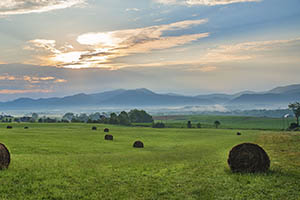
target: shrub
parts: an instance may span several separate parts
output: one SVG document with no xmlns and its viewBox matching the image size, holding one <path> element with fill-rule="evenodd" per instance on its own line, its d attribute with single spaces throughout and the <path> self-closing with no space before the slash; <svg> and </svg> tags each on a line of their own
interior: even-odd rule
<svg viewBox="0 0 300 200">
<path fill-rule="evenodd" d="M 161 122 L 156 122 L 158 123 L 153 123 L 152 126 L 152 128 L 165 128 L 165 124 Z"/>
</svg>

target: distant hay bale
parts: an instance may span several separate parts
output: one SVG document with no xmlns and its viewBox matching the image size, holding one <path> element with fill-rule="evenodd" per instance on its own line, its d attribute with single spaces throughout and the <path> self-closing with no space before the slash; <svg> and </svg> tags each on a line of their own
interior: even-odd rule
<svg viewBox="0 0 300 200">
<path fill-rule="evenodd" d="M 5 146 L 5 145 L 0 143 L 0 170 L 7 169 L 10 163 L 10 154 L 8 150 Z"/>
<path fill-rule="evenodd" d="M 110 129 L 106 128 L 105 127 L 104 132 L 108 133 L 110 131 L 108 130 Z"/>
<path fill-rule="evenodd" d="M 105 138 L 103 139 L 108 140 L 113 140 L 113 136 L 111 135 L 105 135 Z"/>
<path fill-rule="evenodd" d="M 241 133 L 239 132 L 237 132 L 237 135 L 241 135 Z"/>
<path fill-rule="evenodd" d="M 97 130 L 97 127 L 93 126 L 92 129 L 93 130 Z"/>
<path fill-rule="evenodd" d="M 11 126 L 7 126 L 7 129 L 12 129 L 14 127 Z"/>
<path fill-rule="evenodd" d="M 24 126 L 24 129 L 28 129 L 30 128 L 26 126 L 25 128 Z"/>
<path fill-rule="evenodd" d="M 133 145 L 134 148 L 144 148 L 144 146 L 143 142 L 139 141 L 135 141 Z"/>
<path fill-rule="evenodd" d="M 265 172 L 269 169 L 270 165 L 270 161 L 269 157 L 262 147 L 256 144 L 248 143 L 243 143 L 233 147 L 229 154 L 228 161 L 228 163 L 230 167 L 232 172 L 243 172 L 248 173 Z"/>
</svg>

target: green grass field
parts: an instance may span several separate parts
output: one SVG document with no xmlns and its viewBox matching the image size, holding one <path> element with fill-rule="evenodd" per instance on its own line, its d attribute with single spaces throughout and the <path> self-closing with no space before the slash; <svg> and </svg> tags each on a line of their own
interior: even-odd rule
<svg viewBox="0 0 300 200">
<path fill-rule="evenodd" d="M 289 124 L 296 121 L 294 118 L 289 118 L 285 119 L 279 118 L 255 117 L 239 116 L 221 116 L 199 115 L 183 115 L 179 116 L 158 116 L 154 119 L 159 122 L 161 121 L 165 123 L 167 127 L 172 127 L 177 128 L 186 127 L 187 121 L 191 121 L 194 127 L 196 127 L 196 124 L 200 122 L 203 128 L 215 128 L 214 123 L 217 120 L 221 122 L 220 128 L 231 129 L 253 129 L 258 130 L 256 129 L 265 130 L 282 130 L 288 128 Z"/>
<path fill-rule="evenodd" d="M 0 171 L 0 200 L 23 199 L 51 199 L 55 200 L 96 199 L 130 199 L 134 200 L 141 199 L 229 199 L 277 199 L 296 200 L 300 199 L 300 133 L 294 132 L 289 133 L 255 130 L 244 130 L 241 137 L 236 135 L 237 130 L 223 129 L 178 129 L 174 128 L 162 129 L 135 127 L 108 126 L 115 139 L 114 141 L 104 141 L 103 125 L 97 125 L 98 131 L 91 131 L 92 124 L 39 124 L 13 124 L 13 130 L 6 129 L 6 124 L 0 124 L 0 142 L 5 144 L 10 150 L 12 159 L 11 164 L 8 170 Z M 270 156 L 271 162 L 271 168 L 268 173 L 260 174 L 235 174 L 231 173 L 227 164 L 228 153 L 233 146 L 243 142 L 254 142 L 262 146 Z M 142 140 L 145 145 L 145 149 L 133 149 L 132 145 L 135 140 Z M 29 126 L 29 130 L 24 130 L 23 126 Z"/>
</svg>

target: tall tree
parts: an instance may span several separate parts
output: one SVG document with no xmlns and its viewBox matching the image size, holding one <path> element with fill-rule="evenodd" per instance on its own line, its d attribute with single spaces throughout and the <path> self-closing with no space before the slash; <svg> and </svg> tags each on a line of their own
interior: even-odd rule
<svg viewBox="0 0 300 200">
<path fill-rule="evenodd" d="M 118 116 L 118 120 L 121 126 L 122 125 L 126 125 L 127 126 L 131 124 L 130 121 L 129 117 L 127 113 L 128 112 L 122 111 Z"/>
<path fill-rule="evenodd" d="M 152 116 L 147 113 L 147 112 L 143 110 L 139 110 L 135 109 L 133 110 L 131 110 L 128 114 L 131 122 L 134 123 L 152 123 L 153 121 L 153 120 Z"/>
<path fill-rule="evenodd" d="M 37 113 L 32 113 L 32 117 L 33 121 L 36 121 L 38 118 L 39 117 Z"/>
<path fill-rule="evenodd" d="M 289 104 L 288 108 L 289 106 L 289 110 L 290 109 L 292 110 L 296 118 L 297 122 L 297 126 L 299 126 L 300 109 L 300 103 L 298 102 L 293 103 Z"/>
<path fill-rule="evenodd" d="M 118 117 L 116 113 L 112 113 L 110 114 L 109 123 L 112 124 L 118 124 Z"/>
<path fill-rule="evenodd" d="M 217 129 L 221 124 L 220 121 L 216 120 L 214 123 Z"/>
<path fill-rule="evenodd" d="M 187 124 L 187 128 L 192 128 L 192 124 L 191 121 L 188 121 Z"/>
<path fill-rule="evenodd" d="M 74 113 L 67 113 L 61 118 L 64 120 L 71 121 L 74 117 L 75 119 L 75 117 Z"/>
</svg>

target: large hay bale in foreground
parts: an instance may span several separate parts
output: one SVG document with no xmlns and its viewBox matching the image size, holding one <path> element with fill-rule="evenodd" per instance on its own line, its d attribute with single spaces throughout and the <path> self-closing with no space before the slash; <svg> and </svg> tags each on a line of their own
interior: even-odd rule
<svg viewBox="0 0 300 200">
<path fill-rule="evenodd" d="M 0 143 L 0 170 L 8 168 L 8 167 L 10 163 L 10 154 L 8 150 L 5 146 L 5 145 Z"/>
<path fill-rule="evenodd" d="M 139 141 L 135 141 L 133 145 L 134 148 L 144 148 L 144 146 L 143 142 Z"/>
<path fill-rule="evenodd" d="M 11 126 L 7 126 L 7 129 L 12 129 L 14 127 Z"/>
<path fill-rule="evenodd" d="M 248 173 L 265 172 L 269 169 L 270 165 L 270 161 L 269 157 L 262 147 L 256 144 L 248 143 L 243 143 L 233 147 L 229 154 L 228 163 L 230 167 L 232 172 L 244 172 Z"/>
<path fill-rule="evenodd" d="M 237 135 L 241 135 L 241 133 L 239 132 L 237 132 Z"/>
<path fill-rule="evenodd" d="M 111 135 L 105 135 L 105 140 L 113 140 L 113 136 Z"/>
<path fill-rule="evenodd" d="M 110 131 L 108 130 L 110 129 L 106 128 L 105 127 L 104 132 L 108 133 Z"/>
<path fill-rule="evenodd" d="M 92 129 L 93 130 L 97 130 L 97 127 L 93 126 Z"/>
</svg>

